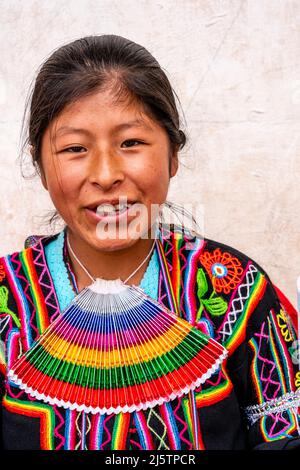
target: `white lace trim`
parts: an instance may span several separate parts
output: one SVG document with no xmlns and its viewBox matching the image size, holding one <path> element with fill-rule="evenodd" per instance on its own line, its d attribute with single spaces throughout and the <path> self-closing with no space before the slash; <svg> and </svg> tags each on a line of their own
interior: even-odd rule
<svg viewBox="0 0 300 470">
<path fill-rule="evenodd" d="M 300 388 L 295 392 L 291 392 L 281 396 L 281 397 L 259 404 L 246 407 L 244 410 L 249 421 L 251 425 L 255 423 L 259 418 L 272 414 L 281 413 L 287 410 L 297 408 L 300 406 Z"/>
</svg>

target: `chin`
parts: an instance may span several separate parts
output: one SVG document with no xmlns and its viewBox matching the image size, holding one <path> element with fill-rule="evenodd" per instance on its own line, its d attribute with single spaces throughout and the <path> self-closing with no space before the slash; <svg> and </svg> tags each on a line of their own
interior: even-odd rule
<svg viewBox="0 0 300 470">
<path fill-rule="evenodd" d="M 96 239 L 94 243 L 97 247 L 99 250 L 107 252 L 112 252 L 124 249 L 129 247 L 136 243 L 138 239 L 129 238 L 123 239 L 125 238 L 121 239 Z"/>
</svg>

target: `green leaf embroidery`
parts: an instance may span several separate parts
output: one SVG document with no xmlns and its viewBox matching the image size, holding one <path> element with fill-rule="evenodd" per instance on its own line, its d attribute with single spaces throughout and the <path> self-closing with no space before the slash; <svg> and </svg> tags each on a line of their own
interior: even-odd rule
<svg viewBox="0 0 300 470">
<path fill-rule="evenodd" d="M 207 283 L 206 276 L 202 268 L 200 268 L 197 273 L 197 282 L 198 288 L 197 293 L 200 300 L 206 293 L 208 289 L 208 285 Z"/>
<path fill-rule="evenodd" d="M 209 299 L 204 299 L 202 300 L 203 304 L 207 311 L 211 313 L 214 316 L 220 316 L 225 314 L 227 310 L 228 306 L 227 302 L 221 297 L 217 296 L 214 291 Z"/>
<path fill-rule="evenodd" d="M 10 315 L 15 323 L 19 328 L 21 326 L 20 321 L 15 313 L 14 313 L 9 309 L 7 305 L 8 303 L 8 291 L 7 287 L 3 286 L 1 286 L 0 289 L 0 313 L 6 313 Z"/>
<path fill-rule="evenodd" d="M 197 283 L 198 287 L 197 292 L 200 304 L 197 314 L 196 321 L 198 322 L 200 320 L 204 307 L 212 316 L 219 316 L 224 315 L 228 307 L 228 303 L 221 297 L 217 295 L 214 290 L 208 299 L 204 298 L 204 297 L 208 290 L 208 285 L 206 277 L 204 270 L 201 267 L 197 272 Z"/>
</svg>

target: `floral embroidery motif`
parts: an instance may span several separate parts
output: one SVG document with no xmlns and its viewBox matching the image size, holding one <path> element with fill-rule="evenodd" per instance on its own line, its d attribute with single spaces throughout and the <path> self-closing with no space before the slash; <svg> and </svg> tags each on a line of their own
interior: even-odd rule
<svg viewBox="0 0 300 470">
<path fill-rule="evenodd" d="M 197 315 L 196 321 L 198 322 L 201 317 L 203 309 L 205 308 L 207 312 L 214 316 L 224 315 L 227 310 L 228 306 L 227 302 L 221 297 L 216 295 L 216 293 L 214 290 L 208 298 L 204 298 L 208 290 L 208 286 L 204 269 L 200 268 L 197 273 L 197 282 L 198 288 L 197 290 L 198 298 L 200 302 L 200 306 Z"/>
<path fill-rule="evenodd" d="M 214 263 L 211 269 L 213 275 L 218 278 L 222 278 L 226 276 L 228 274 L 228 270 L 226 266 L 225 266 L 220 263 Z"/>
<path fill-rule="evenodd" d="M 219 293 L 223 291 L 226 295 L 235 288 L 239 284 L 243 269 L 239 260 L 227 252 L 223 252 L 218 248 L 211 253 L 207 251 L 200 255 L 200 262 L 203 264 L 211 278 L 215 291 Z"/>
<path fill-rule="evenodd" d="M 4 269 L 3 265 L 0 263 L 0 282 L 2 282 L 6 275 Z"/>
</svg>

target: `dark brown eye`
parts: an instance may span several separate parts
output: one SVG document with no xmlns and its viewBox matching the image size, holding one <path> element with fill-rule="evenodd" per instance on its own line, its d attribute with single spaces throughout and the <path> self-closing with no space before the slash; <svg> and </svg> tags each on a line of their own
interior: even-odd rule
<svg viewBox="0 0 300 470">
<path fill-rule="evenodd" d="M 81 152 L 80 151 L 82 148 L 84 152 L 86 149 L 84 147 L 80 146 L 74 146 L 63 150 L 63 152 L 74 153 L 83 153 Z"/>
<path fill-rule="evenodd" d="M 138 140 L 130 139 L 125 141 L 124 141 L 122 145 L 126 144 L 126 146 L 130 147 L 137 146 L 134 144 L 143 144 L 143 142 Z"/>
</svg>

